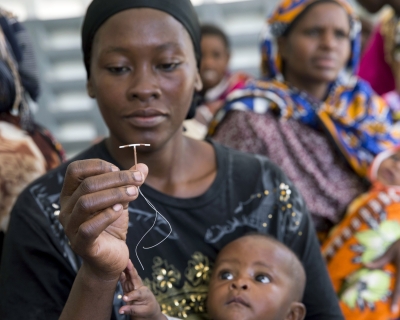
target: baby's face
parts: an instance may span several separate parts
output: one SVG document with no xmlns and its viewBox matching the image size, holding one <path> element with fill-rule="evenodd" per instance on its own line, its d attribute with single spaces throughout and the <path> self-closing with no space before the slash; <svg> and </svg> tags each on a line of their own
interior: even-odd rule
<svg viewBox="0 0 400 320">
<path fill-rule="evenodd" d="M 290 263 L 293 258 L 290 252 L 268 239 L 261 237 L 243 237 L 229 244 L 222 250 L 217 259 L 210 284 L 208 299 L 208 312 L 212 320 L 253 320 L 286 319 L 292 300 L 291 290 L 295 279 L 290 279 Z"/>
<path fill-rule="evenodd" d="M 383 161 L 382 162 L 379 167 L 377 173 L 377 179 L 382 183 L 386 185 L 395 185 L 400 186 L 400 151 L 399 151 Z"/>
</svg>

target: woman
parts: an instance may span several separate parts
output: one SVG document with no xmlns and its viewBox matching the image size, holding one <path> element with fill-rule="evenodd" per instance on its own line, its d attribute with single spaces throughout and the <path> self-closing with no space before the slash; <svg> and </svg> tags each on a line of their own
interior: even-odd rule
<svg viewBox="0 0 400 320">
<path fill-rule="evenodd" d="M 363 182 L 369 164 L 377 153 L 399 143 L 399 136 L 392 126 L 391 114 L 383 100 L 374 94 L 369 85 L 353 76 L 358 56 L 359 27 L 351 8 L 344 0 L 282 1 L 270 19 L 266 29 L 263 50 L 263 67 L 270 80 L 257 82 L 247 88 L 233 93 L 227 106 L 216 118 L 215 140 L 238 149 L 266 155 L 274 162 L 279 164 L 301 192 L 316 224 L 317 231 L 323 236 L 341 219 L 349 203 L 366 189 Z M 397 241 L 384 255 L 385 262 L 392 261 L 398 265 L 400 245 Z M 391 300 L 392 306 L 397 306 L 399 301 L 399 281 Z M 380 263 L 373 266 L 379 268 L 384 265 Z M 395 278 L 400 279 L 398 271 Z"/>
<path fill-rule="evenodd" d="M 390 112 L 383 100 L 376 96 L 367 84 L 354 77 L 353 73 L 358 61 L 359 45 L 359 25 L 350 6 L 344 1 L 303 0 L 299 1 L 283 1 L 271 17 L 264 33 L 263 56 L 263 73 L 271 80 L 255 82 L 247 88 L 232 93 L 228 104 L 214 121 L 214 137 L 216 141 L 238 149 L 266 155 L 281 167 L 301 191 L 319 231 L 326 232 L 331 225 L 338 222 L 351 200 L 366 189 L 362 179 L 375 154 L 387 147 L 398 142 L 398 135 L 394 137 Z M 236 111 L 245 109 L 255 112 Z"/>
<path fill-rule="evenodd" d="M 33 183 L 21 196 L 13 210 L 0 271 L 0 317 L 4 319 L 39 318 L 58 319 L 72 289 L 64 319 L 105 319 L 123 317 L 117 312 L 122 304 L 121 290 L 117 286 L 119 275 L 127 267 L 128 257 L 132 260 L 145 284 L 153 291 L 164 314 L 185 318 L 200 319 L 205 317 L 204 305 L 210 268 L 219 250 L 228 242 L 254 230 L 273 235 L 296 252 L 304 264 L 308 278 L 304 301 L 308 311 L 308 319 L 342 319 L 340 311 L 321 257 L 312 224 L 300 196 L 279 170 L 265 158 L 246 155 L 209 142 L 193 140 L 184 136 L 182 124 L 188 113 L 195 91 L 202 90 L 198 68 L 200 56 L 200 27 L 190 0 L 94 0 L 89 7 L 82 27 L 82 45 L 88 78 L 87 86 L 89 95 L 96 99 L 110 132 L 110 137 L 82 153 L 67 168 L 66 164 Z M 132 168 L 134 155 L 132 150 L 118 147 L 132 143 L 145 143 L 151 145 L 138 147 L 138 159 L 145 164 Z M 158 216 L 148 205 L 147 198 L 162 215 Z M 168 237 L 165 241 L 151 249 L 146 250 Z M 138 196 L 139 185 L 143 195 Z"/>
</svg>

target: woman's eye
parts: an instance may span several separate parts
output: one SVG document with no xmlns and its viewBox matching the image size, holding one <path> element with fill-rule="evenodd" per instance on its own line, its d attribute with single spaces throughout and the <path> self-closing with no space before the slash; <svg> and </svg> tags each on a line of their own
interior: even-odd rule
<svg viewBox="0 0 400 320">
<path fill-rule="evenodd" d="M 164 71 L 172 71 L 176 69 L 178 67 L 179 63 L 166 63 L 162 64 L 158 67 Z"/>
<path fill-rule="evenodd" d="M 271 281 L 269 277 L 265 275 L 258 275 L 255 277 L 256 281 L 263 283 L 270 283 Z"/>
<path fill-rule="evenodd" d="M 109 67 L 107 68 L 111 73 L 115 74 L 119 74 L 124 73 L 130 70 L 129 69 L 128 67 Z"/>
<path fill-rule="evenodd" d="M 220 278 L 223 280 L 232 280 L 233 278 L 233 277 L 232 273 L 228 272 L 223 272 L 220 274 Z"/>
<path fill-rule="evenodd" d="M 319 35 L 320 32 L 319 31 L 317 28 L 312 28 L 314 29 L 309 29 L 305 31 L 306 34 L 310 36 L 315 36 Z"/>
<path fill-rule="evenodd" d="M 339 38 L 346 38 L 349 36 L 343 31 L 336 31 L 335 34 L 336 37 Z"/>
</svg>

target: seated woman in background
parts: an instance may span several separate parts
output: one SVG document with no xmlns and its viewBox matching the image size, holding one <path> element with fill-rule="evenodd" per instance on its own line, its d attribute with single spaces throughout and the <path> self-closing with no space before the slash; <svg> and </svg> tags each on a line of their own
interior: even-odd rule
<svg viewBox="0 0 400 320">
<path fill-rule="evenodd" d="M 7 231 L 11 210 L 19 194 L 28 184 L 48 171 L 60 165 L 64 158 L 63 150 L 46 129 L 35 123 L 29 108 L 28 99 L 36 100 L 40 91 L 32 44 L 25 29 L 12 14 L 0 8 L 0 258 L 1 254 L 4 234 Z"/>
<path fill-rule="evenodd" d="M 82 47 L 87 76 L 88 94 L 96 100 L 109 130 L 109 137 L 34 182 L 21 194 L 12 211 L 9 228 L 5 239 L 3 259 L 0 268 L 0 319 L 59 319 L 66 302 L 68 311 L 62 319 L 126 319 L 118 311 L 123 302 L 118 280 L 130 257 L 144 283 L 151 289 L 164 314 L 187 319 L 204 319 L 206 315 L 205 305 L 211 268 L 219 251 L 228 243 L 251 231 L 255 231 L 273 236 L 297 254 L 307 274 L 306 287 L 302 301 L 307 309 L 306 319 L 343 319 L 322 258 L 312 222 L 302 198 L 278 167 L 266 158 L 242 153 L 209 141 L 200 141 L 183 136 L 183 123 L 193 102 L 193 95 L 202 89 L 198 66 L 200 61 L 200 28 L 194 8 L 189 0 L 94 0 L 89 6 L 82 26 Z M 144 163 L 133 167 L 135 158 L 132 149 L 119 147 L 132 143 L 145 143 L 150 145 L 138 148 L 138 159 Z M 85 307 L 85 296 L 98 303 L 98 307 Z M 153 204 L 157 212 L 148 204 L 147 199 Z"/>
<path fill-rule="evenodd" d="M 270 17 L 265 30 L 262 51 L 264 76 L 269 80 L 253 82 L 244 89 L 234 91 L 228 98 L 228 103 L 216 116 L 210 132 L 215 140 L 236 149 L 265 155 L 278 164 L 300 190 L 313 217 L 317 230 L 325 235 L 331 226 L 339 222 L 349 203 L 366 189 L 364 178 L 369 164 L 377 153 L 398 143 L 400 136 L 394 132 L 391 115 L 385 101 L 375 94 L 367 83 L 353 75 L 358 62 L 360 25 L 347 1 L 338 0 L 332 1 L 312 0 L 293 1 L 284 0 Z"/>
<path fill-rule="evenodd" d="M 399 275 L 400 271 L 393 268 L 386 256 L 374 261 L 388 250 L 397 250 L 390 246 L 400 238 L 400 147 L 380 153 L 373 162 L 370 169 L 369 176 L 372 186 L 370 191 L 358 197 L 349 207 L 348 212 L 340 224 L 334 229 L 325 242 L 322 247 L 323 254 L 327 260 L 328 268 L 334 287 L 339 296 L 341 307 L 347 320 L 380 320 L 399 319 L 400 313 L 396 303 L 391 311 L 390 305 L 392 293 L 395 287 L 395 274 Z M 382 270 L 373 270 L 367 268 L 382 268 Z"/>
<path fill-rule="evenodd" d="M 231 46 L 227 35 L 218 27 L 210 24 L 206 24 L 201 27 L 201 59 L 200 74 L 203 85 L 203 88 L 200 96 L 202 101 L 201 105 L 197 107 L 195 118 L 190 120 L 185 121 L 186 135 L 198 139 L 204 139 L 207 133 L 209 124 L 213 117 L 221 107 L 225 104 L 225 100 L 228 94 L 236 89 L 243 88 L 247 81 L 252 77 L 242 72 L 229 72 L 229 64 L 231 52 Z"/>
</svg>

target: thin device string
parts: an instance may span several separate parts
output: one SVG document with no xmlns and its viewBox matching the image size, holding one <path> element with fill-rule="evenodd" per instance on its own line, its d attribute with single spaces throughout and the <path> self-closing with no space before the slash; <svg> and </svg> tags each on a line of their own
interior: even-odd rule
<svg viewBox="0 0 400 320">
<path fill-rule="evenodd" d="M 170 228 L 170 231 L 166 237 L 155 245 L 148 247 L 143 247 L 143 249 L 150 249 L 155 247 L 159 245 L 163 242 L 169 237 L 172 232 L 172 227 L 168 220 L 162 215 L 148 199 L 144 196 L 139 187 L 138 188 L 139 194 L 144 198 L 147 203 L 155 212 L 155 218 L 153 224 L 150 228 L 142 237 L 137 244 L 135 248 L 135 253 L 138 260 L 143 270 L 144 270 L 144 267 L 138 255 L 138 248 L 140 244 L 145 237 L 154 227 L 157 221 L 158 215 L 160 215 L 167 223 Z M 133 147 L 134 149 L 134 159 L 135 163 L 134 168 L 136 169 L 137 164 L 137 160 L 136 147 L 139 146 L 150 146 L 150 144 L 132 144 L 128 145 L 120 146 L 119 148 Z"/>
<path fill-rule="evenodd" d="M 153 224 L 150 228 L 142 237 L 137 244 L 135 250 L 136 256 L 143 270 L 144 270 L 143 264 L 142 263 L 138 255 L 138 254 L 137 250 L 140 244 L 145 237 L 154 227 L 157 221 L 157 218 L 159 214 L 167 223 L 170 228 L 170 231 L 166 237 L 155 245 L 148 247 L 144 247 L 143 245 L 143 249 L 150 249 L 155 247 L 159 245 L 163 242 L 169 237 L 172 232 L 172 227 L 169 222 L 155 207 L 143 194 L 140 189 L 139 187 L 138 189 L 140 194 L 145 200 L 150 207 L 155 211 L 156 215 Z"/>
</svg>

